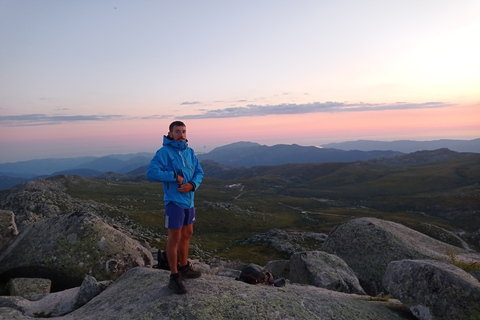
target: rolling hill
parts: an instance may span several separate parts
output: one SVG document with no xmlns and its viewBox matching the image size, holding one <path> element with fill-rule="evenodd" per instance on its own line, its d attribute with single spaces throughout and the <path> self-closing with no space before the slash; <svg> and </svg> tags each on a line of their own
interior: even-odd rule
<svg viewBox="0 0 480 320">
<path fill-rule="evenodd" d="M 261 165 L 277 165 L 289 163 L 312 163 L 335 162 L 347 162 L 384 157 L 394 157 L 402 154 L 402 153 L 390 151 L 347 151 L 329 148 L 308 147 L 297 145 L 287 145 L 281 144 L 272 146 L 268 146 L 247 142 L 240 142 L 217 148 L 208 153 L 197 155 L 199 161 L 208 160 L 212 160 L 221 164 L 239 167 L 251 167 Z"/>
<path fill-rule="evenodd" d="M 427 141 L 398 140 L 396 141 L 384 141 L 362 140 L 325 144 L 324 147 L 329 148 L 334 148 L 344 150 L 359 150 L 363 151 L 374 150 L 391 150 L 408 153 L 425 150 L 431 150 L 447 148 L 453 151 L 462 152 L 469 152 L 480 153 L 480 137 L 479 139 L 467 140 L 460 140 L 446 139 Z"/>
<path fill-rule="evenodd" d="M 271 165 L 246 168 L 231 167 L 208 160 L 202 162 L 206 175 L 196 194 L 195 202 L 198 214 L 192 246 L 193 254 L 201 255 L 204 259 L 217 256 L 227 259 L 249 261 L 261 264 L 266 261 L 285 258 L 283 253 L 264 245 L 256 244 L 245 244 L 245 239 L 272 229 L 280 229 L 290 232 L 306 232 L 327 233 L 338 224 L 357 217 L 372 217 L 397 222 L 441 240 L 457 245 L 459 236 L 473 248 L 480 251 L 480 196 L 480 153 L 459 153 L 448 150 L 436 150 L 410 154 L 388 159 L 366 161 Z M 95 178 L 61 175 L 0 191 L 0 209 L 11 210 L 17 215 L 27 217 L 39 217 L 64 210 L 86 209 L 129 228 L 133 233 L 138 232 L 153 246 L 163 248 L 165 240 L 165 233 L 163 217 L 162 184 L 146 181 L 143 174 L 132 176 L 109 173 Z"/>
</svg>

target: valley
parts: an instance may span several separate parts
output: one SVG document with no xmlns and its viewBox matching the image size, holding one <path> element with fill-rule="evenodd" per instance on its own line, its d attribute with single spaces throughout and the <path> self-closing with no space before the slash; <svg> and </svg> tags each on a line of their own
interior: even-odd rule
<svg viewBox="0 0 480 320">
<path fill-rule="evenodd" d="M 268 261 L 287 258 L 290 254 L 265 243 L 245 241 L 254 236 L 278 229 L 290 234 L 327 234 L 336 226 L 349 220 L 362 217 L 373 217 L 399 223 L 437 239 L 461 247 L 480 251 L 480 154 L 462 154 L 446 150 L 413 153 L 394 158 L 367 161 L 316 163 L 297 163 L 246 168 L 227 167 L 209 160 L 202 162 L 205 173 L 204 181 L 196 192 L 195 203 L 197 215 L 191 246 L 192 256 L 208 262 L 222 259 L 256 263 L 261 265 Z M 145 173 L 129 174 L 107 173 L 96 177 L 82 177 L 75 175 L 58 175 L 44 179 L 37 179 L 0 192 L 0 208 L 13 211 L 19 225 L 53 215 L 79 210 L 85 210 L 101 216 L 111 224 L 128 231 L 137 239 L 151 247 L 163 249 L 165 245 L 164 213 L 162 184 L 145 181 Z M 300 235 L 301 247 L 313 250 L 319 249 L 319 243 Z"/>
</svg>

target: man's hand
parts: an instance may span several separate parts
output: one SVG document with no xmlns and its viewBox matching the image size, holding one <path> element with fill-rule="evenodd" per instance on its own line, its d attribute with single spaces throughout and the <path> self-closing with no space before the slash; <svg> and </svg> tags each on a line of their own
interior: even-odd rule
<svg viewBox="0 0 480 320">
<path fill-rule="evenodd" d="M 183 184 L 176 190 L 182 193 L 187 193 L 193 190 L 193 185 L 189 183 L 185 183 L 187 184 Z"/>
<path fill-rule="evenodd" d="M 177 184 L 181 185 L 183 183 L 184 179 L 184 177 L 180 175 L 177 175 Z"/>
</svg>

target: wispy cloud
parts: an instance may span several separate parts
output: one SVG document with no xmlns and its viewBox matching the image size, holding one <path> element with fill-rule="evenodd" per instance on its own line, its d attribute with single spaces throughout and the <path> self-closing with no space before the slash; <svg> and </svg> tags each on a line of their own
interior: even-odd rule
<svg viewBox="0 0 480 320">
<path fill-rule="evenodd" d="M 125 116 L 121 115 L 57 115 L 35 114 L 26 114 L 24 115 L 18 115 L 0 116 L 0 124 L 8 126 L 28 126 L 51 125 L 58 124 L 68 122 L 91 121 L 99 121 L 118 120 L 125 119 Z"/>
<path fill-rule="evenodd" d="M 169 119 L 175 117 L 172 115 L 151 115 L 149 116 L 141 117 L 141 119 L 146 120 L 150 120 L 165 119 Z"/>
<path fill-rule="evenodd" d="M 187 101 L 186 102 L 182 102 L 181 105 L 194 105 L 199 104 L 202 102 L 196 101 L 190 101 L 192 102 Z"/>
<path fill-rule="evenodd" d="M 256 105 L 252 104 L 245 106 L 235 106 L 212 110 L 200 109 L 198 114 L 179 116 L 176 118 L 183 119 L 233 118 L 240 117 L 248 117 L 276 115 L 319 113 L 350 112 L 397 110 L 435 108 L 441 108 L 451 105 L 443 102 L 434 102 L 416 103 L 398 102 L 390 104 L 380 104 L 358 103 L 354 104 L 342 102 L 314 102 L 316 103 L 300 104 Z M 30 126 L 53 125 L 70 122 L 93 121 L 104 121 L 121 120 L 142 119 L 146 120 L 157 119 L 166 119 L 173 118 L 173 115 L 153 115 L 142 117 L 131 117 L 123 115 L 58 115 L 36 114 L 25 114 L 23 115 L 14 115 L 0 116 L 0 125 L 9 126 Z"/>
<path fill-rule="evenodd" d="M 403 102 L 399 102 L 391 104 L 378 104 L 358 103 L 354 104 L 341 102 L 315 102 L 306 104 L 289 104 L 267 105 L 255 105 L 253 104 L 242 107 L 230 107 L 221 109 L 207 110 L 202 113 L 182 116 L 183 119 L 227 118 L 260 116 L 294 114 L 320 113 L 343 112 L 380 111 L 389 110 L 423 109 L 428 108 L 439 108 L 448 106 L 450 105 L 442 102 L 411 103 Z"/>
</svg>

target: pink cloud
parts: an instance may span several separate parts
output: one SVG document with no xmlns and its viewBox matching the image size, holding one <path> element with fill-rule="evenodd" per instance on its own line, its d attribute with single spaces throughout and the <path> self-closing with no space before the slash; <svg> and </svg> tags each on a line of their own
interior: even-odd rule
<svg viewBox="0 0 480 320">
<path fill-rule="evenodd" d="M 216 147 L 239 141 L 250 141 L 268 145 L 279 144 L 321 145 L 325 143 L 364 139 L 383 140 L 392 140 L 409 139 L 415 140 L 446 139 L 472 139 L 480 137 L 480 105 L 471 105 L 424 109 L 370 111 L 333 113 L 318 113 L 211 119 L 194 119 L 186 120 L 189 143 L 197 152 L 206 152 Z M 20 127 L 21 126 L 0 127 L 0 148 L 2 152 L 0 162 L 37 158 L 78 156 L 83 155 L 103 155 L 115 153 L 154 152 L 161 147 L 163 136 L 168 130 L 168 126 L 173 119 L 148 120 L 139 119 L 131 120 L 88 121 L 65 123 L 54 125 Z"/>
</svg>

